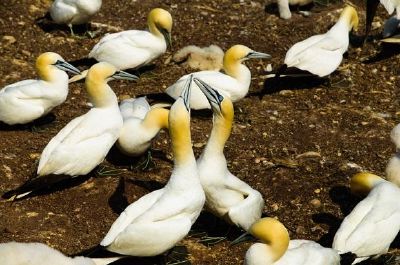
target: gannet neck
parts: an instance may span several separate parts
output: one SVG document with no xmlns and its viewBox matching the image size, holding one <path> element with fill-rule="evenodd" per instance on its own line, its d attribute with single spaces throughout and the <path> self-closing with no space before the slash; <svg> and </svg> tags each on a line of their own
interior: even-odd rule
<svg viewBox="0 0 400 265">
<path fill-rule="evenodd" d="M 333 28 L 344 28 L 348 31 L 351 31 L 352 29 L 357 30 L 358 26 L 359 20 L 357 13 L 357 12 L 354 7 L 350 6 L 346 6 L 342 12 L 337 22 L 334 26 Z"/>
<path fill-rule="evenodd" d="M 96 69 L 93 65 L 92 67 L 88 72 L 85 83 L 87 92 L 88 92 L 90 100 L 95 107 L 102 108 L 112 106 L 118 106 L 118 102 L 117 98 L 115 94 L 107 83 L 107 81 L 103 71 L 97 71 L 100 69 Z"/>
<path fill-rule="evenodd" d="M 213 119 L 213 127 L 211 133 L 204 151 L 204 154 L 222 154 L 226 143 L 231 133 L 232 126 L 234 114 L 233 103 L 226 97 L 221 103 L 221 112 L 219 113 L 214 112 Z"/>
<path fill-rule="evenodd" d="M 266 244 L 266 248 L 265 250 L 271 258 L 271 260 L 276 261 L 280 259 L 284 254 L 288 248 L 290 239 L 288 232 L 284 225 L 277 220 L 276 219 L 267 217 L 268 218 L 263 218 L 258 221 L 251 226 L 249 232 L 258 239 L 262 242 Z"/>
<path fill-rule="evenodd" d="M 172 29 L 172 18 L 171 14 L 167 11 L 163 9 L 159 8 L 154 8 L 156 9 L 151 10 L 148 16 L 148 21 L 147 19 L 148 27 L 149 31 L 154 35 L 160 38 L 164 38 L 164 34 L 160 30 L 164 30 L 169 33 L 170 33 Z"/>
<path fill-rule="evenodd" d="M 169 112 L 167 109 L 161 108 L 152 108 L 146 115 L 143 121 L 142 120 L 142 125 L 148 129 L 154 131 L 156 134 L 160 129 L 167 128 L 168 128 L 169 124 L 168 123 L 168 118 Z"/>
<path fill-rule="evenodd" d="M 186 109 L 183 102 L 183 98 L 178 98 L 174 104 L 169 112 L 169 131 L 171 139 L 172 144 L 172 148 L 174 159 L 174 163 L 175 167 L 179 167 L 184 166 L 190 164 L 195 164 L 194 154 L 192 148 L 190 129 L 190 114 Z"/>
<path fill-rule="evenodd" d="M 371 189 L 375 187 L 377 185 L 385 181 L 385 180 L 378 176 L 368 172 L 361 172 L 356 174 L 351 178 L 351 180 L 350 185 L 352 193 L 356 194 L 365 195 L 369 193 Z"/>
</svg>

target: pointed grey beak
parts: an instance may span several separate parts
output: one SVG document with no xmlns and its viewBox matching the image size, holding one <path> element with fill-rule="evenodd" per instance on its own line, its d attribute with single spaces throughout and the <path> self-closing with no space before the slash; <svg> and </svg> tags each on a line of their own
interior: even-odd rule
<svg viewBox="0 0 400 265">
<path fill-rule="evenodd" d="M 243 242 L 255 240 L 254 236 L 253 236 L 247 232 L 243 234 L 234 240 L 230 243 L 230 246 L 236 245 Z"/>
<path fill-rule="evenodd" d="M 253 51 L 252 51 L 248 53 L 246 57 L 248 59 L 268 59 L 272 58 L 271 55 L 264 53 Z"/>
<path fill-rule="evenodd" d="M 126 72 L 122 71 L 116 71 L 111 77 L 115 79 L 126 80 L 131 80 L 135 81 L 139 79 L 140 78 L 135 75 L 131 74 L 130 74 Z"/>
<path fill-rule="evenodd" d="M 180 96 L 180 98 L 182 98 L 184 102 L 184 104 L 187 110 L 190 111 L 190 104 L 191 86 L 193 78 L 193 75 L 190 75 L 190 76 L 186 82 L 184 86 L 183 90 Z"/>
<path fill-rule="evenodd" d="M 61 70 L 73 73 L 73 74 L 77 74 L 76 75 L 81 73 L 79 69 L 78 69 L 72 65 L 66 62 L 61 60 L 57 60 L 55 64 L 53 65 L 55 66 Z"/>
<path fill-rule="evenodd" d="M 206 83 L 200 79 L 196 78 L 193 79 L 193 80 L 207 98 L 210 104 L 210 105 L 216 107 L 217 105 L 220 110 L 221 110 L 221 103 L 224 99 L 224 97 L 216 90 Z"/>
</svg>

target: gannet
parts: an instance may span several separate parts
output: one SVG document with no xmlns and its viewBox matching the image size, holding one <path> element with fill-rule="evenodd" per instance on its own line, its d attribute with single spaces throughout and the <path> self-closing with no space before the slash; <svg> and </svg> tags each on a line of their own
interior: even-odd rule
<svg viewBox="0 0 400 265">
<path fill-rule="evenodd" d="M 0 90 L 0 121 L 12 125 L 29 123 L 49 113 L 52 109 L 65 101 L 68 94 L 68 76 L 65 71 L 77 74 L 81 73 L 78 69 L 68 63 L 58 54 L 51 52 L 47 52 L 40 55 L 36 61 L 36 69 L 40 79 L 32 79 L 20 81 L 6 86 Z"/>
<path fill-rule="evenodd" d="M 366 21 L 365 38 L 368 37 L 374 17 L 376 13 L 377 7 L 380 3 L 384 6 L 390 16 L 396 9 L 396 18 L 400 20 L 400 0 L 367 0 L 366 3 Z"/>
<path fill-rule="evenodd" d="M 351 264 L 355 264 L 374 256 L 378 256 L 387 252 L 392 241 L 394 240 L 400 229 L 400 189 L 394 184 L 370 173 L 362 172 L 353 176 L 351 180 L 351 191 L 358 194 L 368 194 L 368 196 L 359 203 L 348 216 L 346 216 L 341 225 L 334 238 L 333 244 L 333 248 L 339 251 L 340 254 L 350 252 L 356 254 L 358 258 Z"/>
<path fill-rule="evenodd" d="M 289 235 L 285 226 L 276 219 L 267 217 L 261 219 L 252 225 L 249 231 L 252 235 L 261 240 L 261 243 L 256 243 L 251 246 L 246 253 L 245 258 L 245 265 L 340 265 L 340 255 L 334 250 L 329 248 L 325 248 L 313 241 L 305 240 L 289 240 Z"/>
<path fill-rule="evenodd" d="M 213 111 L 213 127 L 206 146 L 197 161 L 199 175 L 202 186 L 206 195 L 206 207 L 215 215 L 223 218 L 247 231 L 254 222 L 261 218 L 262 211 L 264 206 L 264 201 L 260 193 L 232 174 L 227 167 L 226 159 L 223 152 L 225 144 L 230 135 L 231 131 L 234 114 L 233 105 L 230 99 L 221 95 L 214 89 L 200 79 L 194 78 L 194 81 L 207 98 Z"/>
<path fill-rule="evenodd" d="M 109 258 L 103 258 L 93 259 L 85 257 L 80 256 L 71 258 L 66 256 L 59 251 L 41 243 L 27 243 L 9 242 L 7 243 L 0 243 L 0 264 L 5 265 L 105 265 L 113 262 L 123 257 Z"/>
<path fill-rule="evenodd" d="M 242 62 L 248 59 L 263 58 L 272 58 L 269 54 L 262 53 L 254 51 L 247 47 L 242 45 L 234 45 L 225 53 L 223 61 L 223 69 L 225 73 L 214 71 L 202 71 L 182 76 L 176 83 L 167 88 L 166 93 L 175 99 L 181 94 L 183 86 L 191 75 L 202 80 L 214 88 L 222 95 L 231 99 L 231 101 L 235 102 L 243 98 L 247 95 L 249 88 L 251 79 L 251 75 L 250 71 Z M 195 84 L 192 88 L 191 103 L 191 109 L 210 109 L 210 105 L 206 97 Z"/>
<path fill-rule="evenodd" d="M 55 0 L 51 6 L 49 12 L 52 19 L 58 24 L 66 24 L 70 29 L 72 35 L 74 35 L 73 29 L 73 25 L 78 25 L 87 23 L 100 9 L 102 4 L 102 0 Z"/>
<path fill-rule="evenodd" d="M 386 168 L 386 172 L 387 180 L 395 184 L 400 187 L 400 124 L 396 125 L 391 132 L 391 139 L 396 148 L 396 152 L 389 161 Z"/>
<path fill-rule="evenodd" d="M 323 77 L 328 75 L 335 71 L 340 64 L 343 58 L 343 54 L 347 51 L 349 43 L 349 31 L 353 29 L 357 30 L 359 20 L 357 13 L 354 7 L 347 5 L 342 12 L 338 21 L 327 33 L 313 36 L 295 44 L 287 51 L 284 63 L 280 70 L 278 70 L 277 76 L 283 73 L 287 68 L 292 67 Z"/>
<path fill-rule="evenodd" d="M 121 114 L 119 110 L 117 98 L 107 82 L 113 79 L 118 79 L 137 80 L 136 76 L 121 71 L 117 71 L 115 67 L 108 63 L 103 62 L 93 65 L 89 70 L 86 79 L 85 85 L 91 102 L 94 106 L 87 113 L 74 119 L 65 126 L 56 136 L 52 138 L 43 151 L 41 155 L 37 171 L 37 177 L 30 180 L 15 190 L 7 193 L 2 197 L 9 198 L 15 195 L 17 199 L 25 196 L 34 190 L 53 183 L 65 178 L 88 174 L 92 170 L 103 161 L 108 152 L 118 138 L 123 122 Z"/>
<path fill-rule="evenodd" d="M 160 8 L 155 8 L 148 14 L 148 31 L 134 30 L 123 31 L 118 33 L 108 34 L 101 39 L 94 47 L 89 54 L 88 58 L 93 58 L 99 61 L 104 61 L 112 64 L 122 70 L 130 68 L 137 68 L 146 65 L 164 53 L 165 53 L 167 46 L 171 46 L 171 40 L 172 18 L 169 12 Z"/>
<path fill-rule="evenodd" d="M 281 18 L 285 19 L 289 19 L 291 18 L 291 14 L 289 5 L 294 6 L 294 5 L 303 6 L 307 5 L 313 2 L 313 0 L 279 0 L 277 1 L 280 17 Z"/>
<path fill-rule="evenodd" d="M 142 197 L 127 207 L 114 223 L 100 245 L 104 246 L 110 251 L 126 255 L 141 256 L 152 256 L 160 254 L 171 248 L 187 235 L 192 225 L 200 214 L 205 201 L 205 196 L 198 177 L 196 162 L 192 149 L 190 131 L 190 88 L 191 80 L 188 80 L 182 94 L 172 106 L 169 112 L 169 130 L 171 138 L 174 161 L 174 167 L 170 179 L 164 188 L 152 192 Z"/>
<path fill-rule="evenodd" d="M 131 156 L 139 156 L 145 153 L 150 148 L 152 140 L 153 140 L 161 129 L 168 128 L 168 110 L 160 107 L 151 108 L 144 96 L 136 99 L 134 98 L 123 100 L 120 104 L 120 110 L 123 118 L 124 124 L 117 142 L 117 145 L 124 154 Z"/>
</svg>

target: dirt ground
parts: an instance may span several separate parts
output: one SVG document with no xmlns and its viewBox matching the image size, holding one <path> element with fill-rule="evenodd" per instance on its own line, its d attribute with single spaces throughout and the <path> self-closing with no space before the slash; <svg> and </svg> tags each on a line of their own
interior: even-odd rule
<svg viewBox="0 0 400 265">
<path fill-rule="evenodd" d="M 154 7 L 162 7 L 170 11 L 174 19 L 173 36 L 173 48 L 155 62 L 155 68 L 143 74 L 137 83 L 113 81 L 110 85 L 119 96 L 161 92 L 189 70 L 168 61 L 173 52 L 188 44 L 203 46 L 217 44 L 225 50 L 236 43 L 244 44 L 257 51 L 272 54 L 272 60 L 257 60 L 247 62 L 253 77 L 249 95 L 235 105 L 235 123 L 225 151 L 230 171 L 262 193 L 266 203 L 263 215 L 277 217 L 286 225 L 292 239 L 312 239 L 330 247 L 334 233 L 343 218 L 359 199 L 350 196 L 348 191 L 349 177 L 360 168 L 383 175 L 386 164 L 395 149 L 389 138 L 390 130 L 400 121 L 398 81 L 399 49 L 394 46 L 381 46 L 375 37 L 362 48 L 352 46 L 337 72 L 331 76 L 331 84 L 309 79 L 283 80 L 278 84 L 265 80 L 265 70 L 270 63 L 274 69 L 281 64 L 288 48 L 295 43 L 312 35 L 327 31 L 338 17 L 342 3 L 318 4 L 311 8 L 311 17 L 305 17 L 295 12 L 291 20 L 280 20 L 273 4 L 262 0 L 225 1 L 199 0 L 164 1 L 104 0 L 100 13 L 93 18 L 94 22 L 123 29 L 145 29 L 147 12 Z M 148 171 L 137 169 L 130 170 L 130 162 L 113 149 L 106 160 L 89 176 L 41 195 L 17 202 L 0 204 L 0 241 L 42 242 L 71 255 L 91 249 L 97 245 L 125 206 L 168 181 L 172 167 L 172 157 L 167 133 L 163 131 L 153 145 L 155 165 Z M 68 61 L 75 61 L 85 57 L 107 29 L 94 39 L 71 37 L 67 27 L 41 27 L 34 21 L 46 14 L 50 0 L 2 0 L 0 6 L 0 87 L 24 79 L 35 77 L 34 61 L 39 54 L 46 51 L 56 51 Z M 67 101 L 53 111 L 55 120 L 49 124 L 27 128 L 0 126 L 0 192 L 16 188 L 32 176 L 36 170 L 38 157 L 49 140 L 72 119 L 88 111 L 88 99 L 82 82 L 70 85 L 70 91 Z M 189 235 L 168 256 L 154 259 L 131 259 L 125 264 L 241 264 L 250 242 L 231 247 L 228 243 L 241 232 L 203 213 Z M 195 154 L 199 154 L 204 146 L 211 127 L 210 116 L 192 117 L 192 135 Z M 389 16 L 380 5 L 373 34 L 377 35 L 382 29 L 383 19 Z M 357 1 L 360 25 L 357 35 L 363 35 L 365 11 L 362 1 Z M 390 252 L 395 255 L 399 243 L 394 243 Z M 389 264 L 386 260 L 378 264 Z"/>
</svg>

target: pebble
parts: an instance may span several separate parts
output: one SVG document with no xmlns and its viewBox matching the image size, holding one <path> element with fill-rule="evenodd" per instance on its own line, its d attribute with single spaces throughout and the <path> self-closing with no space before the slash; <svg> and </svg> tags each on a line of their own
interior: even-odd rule
<svg viewBox="0 0 400 265">
<path fill-rule="evenodd" d="M 315 188 L 314 193 L 319 194 L 321 191 L 321 189 L 316 189 Z"/>
<path fill-rule="evenodd" d="M 3 36 L 2 40 L 7 42 L 7 46 L 8 45 L 12 44 L 16 42 L 16 38 L 14 36 L 8 35 L 4 35 L 6 36 Z"/>
<path fill-rule="evenodd" d="M 41 154 L 39 153 L 30 153 L 29 156 L 32 160 L 35 160 L 39 158 Z"/>
<path fill-rule="evenodd" d="M 315 198 L 316 199 L 312 199 L 310 202 L 310 204 L 314 206 L 316 208 L 322 207 L 320 206 L 322 205 L 320 200 Z"/>
<path fill-rule="evenodd" d="M 298 226 L 296 229 L 296 234 L 305 234 L 306 232 L 306 230 L 304 226 Z"/>
<path fill-rule="evenodd" d="M 289 90 L 281 90 L 279 93 L 279 95 L 286 96 L 288 96 L 293 95 L 293 91 Z"/>
</svg>

